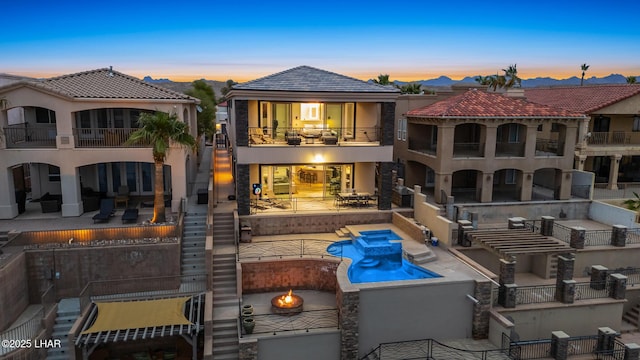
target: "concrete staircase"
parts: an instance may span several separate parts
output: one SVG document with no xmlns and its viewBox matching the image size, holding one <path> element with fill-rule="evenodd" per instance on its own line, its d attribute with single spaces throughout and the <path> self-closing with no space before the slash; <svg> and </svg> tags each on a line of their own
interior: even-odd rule
<svg viewBox="0 0 640 360">
<path fill-rule="evenodd" d="M 212 327 L 213 345 L 213 358 L 224 360 L 239 359 L 239 353 L 238 341 L 239 337 L 237 321 L 239 301 L 237 293 L 236 254 L 233 213 L 218 213 L 214 215 L 213 232 L 213 261 L 212 276 L 213 306 L 214 318 Z"/>
<path fill-rule="evenodd" d="M 550 259 L 548 272 L 549 274 L 549 278 L 552 279 L 557 277 L 558 260 L 558 256 L 557 254 L 553 254 Z"/>
<path fill-rule="evenodd" d="M 7 243 L 9 239 L 8 238 L 8 232 L 4 231 L 0 231 L 0 247 Z"/>
<path fill-rule="evenodd" d="M 51 339 L 55 340 L 58 339 L 61 341 L 61 346 L 49 348 L 47 354 L 47 360 L 65 360 L 70 358 L 69 353 L 69 344 L 67 335 L 75 322 L 80 315 L 80 304 L 78 299 L 62 299 L 58 305 L 58 309 Z"/>
<path fill-rule="evenodd" d="M 637 331 L 639 327 L 640 315 L 640 304 L 638 304 L 625 313 L 622 318 L 623 322 L 623 329 L 628 328 L 627 332 Z"/>
<path fill-rule="evenodd" d="M 206 214 L 191 213 L 187 213 L 184 218 L 184 223 L 182 245 L 182 253 L 181 274 L 185 276 L 202 274 L 206 274 L 205 263 L 206 222 Z"/>
</svg>

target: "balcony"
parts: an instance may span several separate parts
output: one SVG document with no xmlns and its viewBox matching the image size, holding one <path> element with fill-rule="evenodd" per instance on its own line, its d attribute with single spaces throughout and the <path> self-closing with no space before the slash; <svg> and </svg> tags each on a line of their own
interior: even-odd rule
<svg viewBox="0 0 640 360">
<path fill-rule="evenodd" d="M 536 151 L 535 156 L 564 156 L 564 142 L 552 139 L 548 139 L 538 138 L 536 141 Z"/>
<path fill-rule="evenodd" d="M 419 138 L 413 139 L 415 138 L 409 138 L 408 149 L 414 151 L 422 153 L 435 156 L 437 149 L 437 144 L 429 142 Z"/>
<path fill-rule="evenodd" d="M 134 148 L 147 147 L 150 145 L 145 143 L 131 144 L 132 145 L 125 144 L 131 133 L 137 130 L 137 128 L 74 128 L 73 132 L 75 139 L 76 148 L 101 148 L 124 147 Z"/>
<path fill-rule="evenodd" d="M 606 145 L 640 145 L 640 132 L 630 132 L 617 131 L 613 132 L 596 132 L 590 133 L 591 135 L 587 141 L 588 145 L 593 145 L 597 146 Z"/>
<path fill-rule="evenodd" d="M 274 133 L 273 128 L 263 127 L 249 127 L 249 146 L 276 145 L 372 145 L 379 144 L 380 140 L 380 131 L 379 127 L 367 127 L 347 128 L 311 128 L 305 127 L 301 128 L 285 127 L 282 128 L 278 127 Z"/>
<path fill-rule="evenodd" d="M 7 148 L 55 148 L 57 131 L 55 127 L 36 127 L 23 124 L 13 125 L 3 128 Z"/>
</svg>

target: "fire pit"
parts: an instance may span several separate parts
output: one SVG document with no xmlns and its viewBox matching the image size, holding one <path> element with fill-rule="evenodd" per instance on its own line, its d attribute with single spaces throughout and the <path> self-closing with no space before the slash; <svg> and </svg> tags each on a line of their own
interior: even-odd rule
<svg viewBox="0 0 640 360">
<path fill-rule="evenodd" d="M 288 290 L 290 291 L 286 294 L 273 297 L 271 301 L 272 307 L 272 312 L 276 314 L 283 315 L 294 315 L 302 312 L 303 308 L 303 298 L 299 296 L 292 293 L 292 290 Z"/>
</svg>

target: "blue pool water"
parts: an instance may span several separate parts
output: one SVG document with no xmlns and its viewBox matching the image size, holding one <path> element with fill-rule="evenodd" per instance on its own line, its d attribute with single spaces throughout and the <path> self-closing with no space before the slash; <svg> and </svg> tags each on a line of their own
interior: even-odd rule
<svg viewBox="0 0 640 360">
<path fill-rule="evenodd" d="M 362 231 L 359 237 L 355 237 L 351 240 L 346 240 L 333 243 L 327 247 L 327 252 L 335 256 L 341 256 L 351 258 L 352 262 L 348 270 L 349 280 L 353 283 L 360 283 L 405 280 L 423 279 L 441 277 L 441 275 L 417 266 L 403 259 L 402 255 L 401 238 L 391 230 L 376 230 L 372 231 Z"/>
</svg>

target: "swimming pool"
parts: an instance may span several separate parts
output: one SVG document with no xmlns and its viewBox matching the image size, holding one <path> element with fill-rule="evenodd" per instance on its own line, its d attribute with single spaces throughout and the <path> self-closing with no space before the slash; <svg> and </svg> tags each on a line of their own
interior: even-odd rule
<svg viewBox="0 0 640 360">
<path fill-rule="evenodd" d="M 441 277 L 441 275 L 410 263 L 402 258 L 402 251 L 401 238 L 391 230 L 375 230 L 373 231 L 362 231 L 358 237 L 352 237 L 352 240 L 346 240 L 333 243 L 327 247 L 327 252 L 332 255 L 352 258 L 352 263 L 348 270 L 349 280 L 353 283 L 360 283 L 390 281 L 423 279 Z"/>
</svg>

